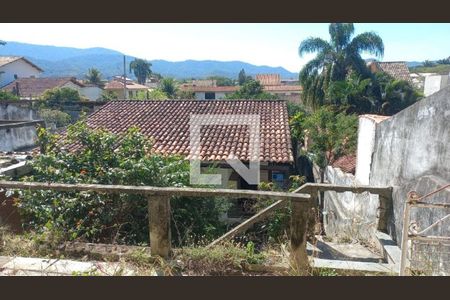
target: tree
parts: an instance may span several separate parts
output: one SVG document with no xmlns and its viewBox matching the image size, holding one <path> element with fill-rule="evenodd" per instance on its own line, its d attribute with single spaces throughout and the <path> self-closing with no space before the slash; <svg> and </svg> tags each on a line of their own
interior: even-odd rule
<svg viewBox="0 0 450 300">
<path fill-rule="evenodd" d="M 450 65 L 450 57 L 449 57 L 447 58 L 446 58 L 439 60 L 435 61 L 439 64 Z"/>
<path fill-rule="evenodd" d="M 118 98 L 118 94 L 113 91 L 109 90 L 105 90 L 102 92 L 101 99 L 103 101 L 117 100 Z"/>
<path fill-rule="evenodd" d="M 432 67 L 436 65 L 437 64 L 429 60 L 425 60 L 422 64 L 423 67 Z"/>
<path fill-rule="evenodd" d="M 89 68 L 91 69 L 88 69 L 88 73 L 85 76 L 89 83 L 94 84 L 98 86 L 100 86 L 102 85 L 101 72 L 97 69 L 93 68 Z"/>
<path fill-rule="evenodd" d="M 63 103 L 72 102 L 76 102 L 85 100 L 80 95 L 78 91 L 74 89 L 66 87 L 61 88 L 56 88 L 50 89 L 45 91 L 40 98 L 43 102 L 44 100 L 47 107 L 54 108 L 62 108 Z"/>
<path fill-rule="evenodd" d="M 209 76 L 207 79 L 211 80 L 215 80 L 217 86 L 234 86 L 235 84 L 234 80 L 231 79 L 226 77 L 220 76 Z"/>
<path fill-rule="evenodd" d="M 337 112 L 330 107 L 322 107 L 306 118 L 297 125 L 291 122 L 291 127 L 293 126 L 295 131 L 292 131 L 298 136 L 305 132 L 311 141 L 311 145 L 308 145 L 308 152 L 312 160 L 317 164 L 320 169 L 321 182 L 323 182 L 325 168 L 340 157 L 349 154 L 353 154 L 356 149 L 357 137 L 358 119 L 356 115 L 348 115 L 342 112 Z"/>
<path fill-rule="evenodd" d="M 134 99 L 135 100 L 164 100 L 168 99 L 167 95 L 165 93 L 158 89 L 155 89 L 151 91 L 139 91 Z"/>
<path fill-rule="evenodd" d="M 177 99 L 196 99 L 195 94 L 194 92 L 185 90 L 178 90 L 176 94 Z"/>
<path fill-rule="evenodd" d="M 311 53 L 316 53 L 316 57 L 311 60 L 304 66 L 300 72 L 299 78 L 303 89 L 303 101 L 314 109 L 325 104 L 331 104 L 326 97 L 326 90 L 331 83 L 337 81 L 344 81 L 352 71 L 364 79 L 373 77 L 370 72 L 361 56 L 362 51 L 381 57 L 384 52 L 384 46 L 382 40 L 376 33 L 370 32 L 365 32 L 353 37 L 354 33 L 354 26 L 350 23 L 331 23 L 329 27 L 330 41 L 326 41 L 320 38 L 311 37 L 301 42 L 299 49 L 299 56 Z"/>
<path fill-rule="evenodd" d="M 251 99 L 270 100 L 277 99 L 277 96 L 268 93 L 264 91 L 263 86 L 259 83 L 261 82 L 251 79 L 249 80 L 248 80 L 241 86 L 239 90 L 233 93 L 226 96 L 227 99 Z"/>
<path fill-rule="evenodd" d="M 136 58 L 135 60 L 130 63 L 130 72 L 133 72 L 137 79 L 139 84 L 145 84 L 146 80 L 152 73 L 151 69 L 149 68 L 153 65 L 151 63 L 145 60 Z"/>
<path fill-rule="evenodd" d="M 57 128 L 66 126 L 66 125 L 70 124 L 71 119 L 70 115 L 64 112 L 57 110 L 47 109 L 43 109 L 39 110 L 39 116 L 48 124 L 54 123 Z"/>
<path fill-rule="evenodd" d="M 176 96 L 177 91 L 176 82 L 173 78 L 165 78 L 161 81 L 159 89 L 166 94 L 169 98 L 170 99 L 174 99 Z"/>
<path fill-rule="evenodd" d="M 379 82 L 380 92 L 382 96 L 381 101 L 381 106 L 377 113 L 385 115 L 391 115 L 395 114 L 418 101 L 423 98 L 423 94 L 415 89 L 409 82 L 402 80 L 397 80 L 385 73 L 376 73 L 376 80 Z"/>
<path fill-rule="evenodd" d="M 240 86 L 244 85 L 247 81 L 252 80 L 252 77 L 250 76 L 246 76 L 245 70 L 243 69 L 242 68 L 238 75 L 238 83 Z"/>
</svg>

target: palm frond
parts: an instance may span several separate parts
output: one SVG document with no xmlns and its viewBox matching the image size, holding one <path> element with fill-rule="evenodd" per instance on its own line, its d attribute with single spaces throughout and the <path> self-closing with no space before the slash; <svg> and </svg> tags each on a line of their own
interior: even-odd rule
<svg viewBox="0 0 450 300">
<path fill-rule="evenodd" d="M 331 45 L 326 41 L 320 38 L 315 38 L 311 37 L 307 39 L 303 41 L 302 41 L 299 47 L 299 54 L 301 58 L 304 54 L 313 53 L 323 53 L 321 54 L 328 53 L 331 49 Z"/>
<path fill-rule="evenodd" d="M 365 32 L 355 36 L 349 46 L 355 52 L 360 52 L 364 51 L 377 56 L 378 57 L 382 57 L 384 54 L 384 45 L 382 40 L 380 36 L 373 32 Z"/>
<path fill-rule="evenodd" d="M 337 50 L 345 48 L 349 43 L 352 36 L 354 32 L 354 27 L 353 23 L 331 23 L 329 26 L 329 32 L 333 46 Z"/>
</svg>

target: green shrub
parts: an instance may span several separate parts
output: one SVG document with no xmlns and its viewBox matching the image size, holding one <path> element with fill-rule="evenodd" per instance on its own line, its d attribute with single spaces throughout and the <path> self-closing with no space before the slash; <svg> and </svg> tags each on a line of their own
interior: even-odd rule
<svg viewBox="0 0 450 300">
<path fill-rule="evenodd" d="M 46 109 L 44 108 L 39 111 L 39 114 L 42 119 L 47 123 L 54 123 L 56 127 L 63 127 L 69 124 L 71 120 L 71 116 L 68 114 L 58 110 Z"/>
<path fill-rule="evenodd" d="M 177 156 L 162 156 L 151 152 L 151 142 L 136 128 L 131 128 L 125 134 L 116 135 L 106 131 L 89 129 L 84 121 L 80 121 L 68 127 L 65 139 L 47 132 L 43 129 L 39 129 L 39 142 L 43 153 L 35 158 L 31 164 L 33 171 L 24 181 L 97 184 L 148 186 L 171 186 L 180 187 L 188 185 L 189 173 L 189 161 Z M 148 244 L 148 222 L 147 199 L 140 195 L 122 194 L 111 195 L 92 192 L 73 192 L 31 191 L 23 190 L 20 195 L 19 208 L 27 221 L 26 227 L 39 231 L 46 227 L 62 230 L 69 239 L 81 238 L 93 242 L 111 242 L 135 244 Z M 184 244 L 186 236 L 207 237 L 218 236 L 224 229 L 219 219 L 225 208 L 222 201 L 213 198 L 207 199 L 194 199 L 179 198 L 172 200 L 173 240 L 175 244 Z M 75 142 L 82 148 L 74 153 L 66 149 Z"/>
<path fill-rule="evenodd" d="M 19 100 L 19 97 L 16 95 L 8 91 L 2 90 L 0 90 L 0 101 L 3 100 Z"/>
</svg>

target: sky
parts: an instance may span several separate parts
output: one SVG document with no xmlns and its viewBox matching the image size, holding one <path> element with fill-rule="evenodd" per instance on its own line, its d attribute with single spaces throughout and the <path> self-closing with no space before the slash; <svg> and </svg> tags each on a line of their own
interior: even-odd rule
<svg viewBox="0 0 450 300">
<path fill-rule="evenodd" d="M 203 23 L 125 24 L 72 24 L 68 23 L 60 24 L 23 24 L 17 23 L 13 24 L 3 23 L 0 27 L 0 40 L 46 45 L 64 46 L 80 48 L 103 47 L 119 51 L 128 55 L 148 59 L 163 59 L 171 61 L 180 61 L 188 59 L 229 61 L 236 60 L 243 61 L 257 65 L 265 65 L 275 67 L 281 66 L 292 72 L 298 72 L 301 68 L 312 56 L 298 57 L 298 47 L 301 41 L 311 36 L 329 39 L 327 23 L 250 23 L 240 24 L 236 23 L 214 24 Z M 381 23 L 355 23 L 355 35 L 367 31 L 373 31 L 379 34 L 383 40 L 385 48 L 384 61 L 418 61 L 442 59 L 450 56 L 450 23 L 416 24 L 397 23 L 393 24 Z M 367 59 L 371 55 L 362 55 Z"/>
</svg>

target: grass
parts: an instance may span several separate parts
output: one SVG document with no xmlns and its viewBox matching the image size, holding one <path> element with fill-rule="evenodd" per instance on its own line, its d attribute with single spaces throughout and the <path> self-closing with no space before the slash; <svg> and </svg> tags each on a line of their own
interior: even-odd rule
<svg viewBox="0 0 450 300">
<path fill-rule="evenodd" d="M 437 73 L 441 75 L 448 75 L 450 72 L 450 65 L 439 64 L 431 67 L 424 67 L 422 66 L 411 68 L 411 72 L 426 73 Z"/>
</svg>

